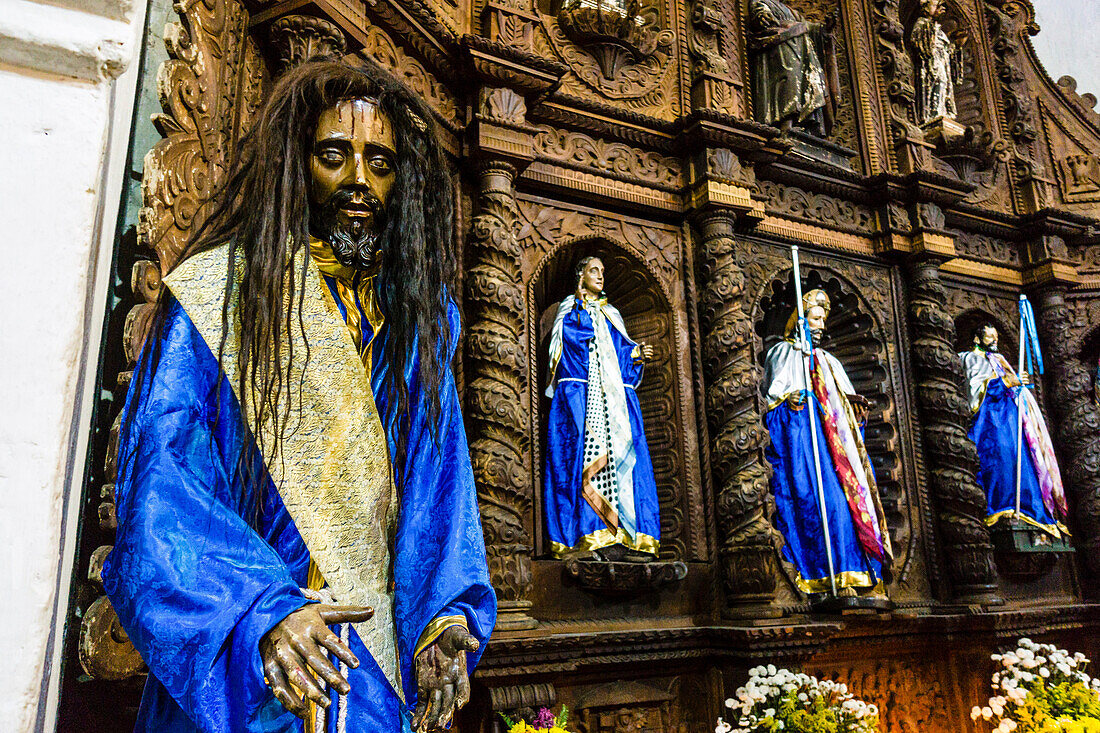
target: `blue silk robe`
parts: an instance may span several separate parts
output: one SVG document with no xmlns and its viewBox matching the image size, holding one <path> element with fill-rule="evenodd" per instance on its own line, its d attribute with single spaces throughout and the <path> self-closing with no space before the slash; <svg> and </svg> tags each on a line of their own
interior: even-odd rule
<svg viewBox="0 0 1100 733">
<path fill-rule="evenodd" d="M 102 573 L 107 593 L 126 631 L 150 668 L 136 730 L 181 733 L 195 731 L 245 733 L 301 731 L 304 724 L 278 704 L 263 680 L 259 639 L 276 623 L 308 602 L 300 589 L 306 586 L 311 557 L 272 480 L 260 469 L 261 480 L 248 481 L 237 467 L 241 443 L 249 444 L 254 469 L 264 468 L 250 433 L 242 426 L 240 405 L 228 381 L 221 378 L 218 361 L 180 304 L 170 299 L 156 361 L 148 344 L 134 372 L 144 376 L 140 394 L 131 389 L 123 412 L 116 491 L 119 524 L 116 542 Z M 348 672 L 351 691 L 344 700 L 343 731 L 355 733 L 408 730 L 409 711 L 417 704 L 413 654 L 425 630 L 447 617 L 462 618 L 483 649 L 495 622 L 495 597 L 489 581 L 469 455 L 453 375 L 447 365 L 442 390 L 438 450 L 429 433 L 415 354 L 405 373 L 410 403 L 410 426 L 393 557 L 394 616 L 405 707 L 353 629 L 346 629 L 361 666 Z M 357 299 L 354 303 L 375 365 L 371 374 L 380 416 L 393 415 L 380 386 L 387 364 L 380 360 L 386 327 L 372 343 L 370 322 Z M 448 365 L 458 342 L 459 318 L 453 303 L 449 312 L 453 337 L 447 351 Z M 330 713 L 325 731 L 337 733 L 339 716 Z M 386 433 L 394 456 L 394 428 L 389 422 Z M 471 673 L 480 652 L 467 656 Z M 335 293 L 333 278 L 324 278 Z"/>
<path fill-rule="evenodd" d="M 987 494 L 987 524 L 994 525 L 1001 519 L 1016 514 L 1016 476 L 1018 425 L 1018 399 L 1028 399 L 1032 431 L 1042 431 L 1045 444 L 1050 442 L 1036 402 L 1023 393 L 1016 373 L 1000 354 L 990 354 L 976 349 L 960 354 L 970 387 L 973 419 L 968 435 L 975 444 L 979 455 L 979 480 Z M 1036 463 L 1034 449 L 1026 439 L 1021 442 L 1020 503 L 1020 520 L 1041 529 L 1057 538 L 1069 535 L 1058 510 L 1065 505 L 1060 473 L 1052 458 L 1043 471 Z M 998 375 L 990 363 L 989 358 L 997 360 L 1004 372 L 1004 376 Z M 1043 477 L 1054 490 L 1044 497 Z"/>
<path fill-rule="evenodd" d="M 780 342 L 769 351 L 765 371 L 765 391 L 769 408 L 764 419 L 771 440 L 765 454 L 773 470 L 770 483 L 776 506 L 776 524 L 785 540 L 781 554 L 797 569 L 797 586 L 806 593 L 822 593 L 832 589 L 820 503 L 818 495 L 810 423 L 805 401 L 796 410 L 786 401 L 787 397 L 804 389 L 801 355 L 790 342 Z M 833 556 L 833 566 L 837 588 L 871 589 L 879 586 L 882 576 L 882 562 L 868 553 L 861 544 L 851 510 L 823 429 L 823 417 L 826 413 L 817 394 L 811 391 L 810 400 L 816 413 L 814 424 L 819 450 L 825 507 Z M 847 400 L 846 395 L 855 393 L 840 363 L 823 349 L 817 348 L 818 370 L 828 368 L 835 380 L 836 398 Z M 884 544 L 889 542 L 879 510 L 873 519 L 881 524 Z"/>
<path fill-rule="evenodd" d="M 560 342 L 560 353 L 552 354 L 551 401 L 544 475 L 544 493 L 547 527 L 553 553 L 560 557 L 571 549 L 593 550 L 619 543 L 631 548 L 656 554 L 659 548 L 660 530 L 659 506 L 654 474 L 645 436 L 641 409 L 636 390 L 642 379 L 643 365 L 635 359 L 637 344 L 627 336 L 619 314 L 604 301 L 602 306 L 612 313 L 603 326 L 609 329 L 624 392 L 633 454 L 629 506 L 618 505 L 618 526 L 609 526 L 584 497 L 582 490 L 584 463 L 586 412 L 589 396 L 589 348 L 596 336 L 591 315 L 574 296 L 560 306 L 554 343 Z"/>
</svg>

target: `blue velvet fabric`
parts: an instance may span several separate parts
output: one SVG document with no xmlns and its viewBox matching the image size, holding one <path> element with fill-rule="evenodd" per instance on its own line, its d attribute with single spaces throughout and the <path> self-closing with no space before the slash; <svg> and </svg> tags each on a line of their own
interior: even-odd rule
<svg viewBox="0 0 1100 733">
<path fill-rule="evenodd" d="M 784 401 L 766 413 L 765 420 L 771 442 L 765 453 L 773 469 L 771 486 L 776 506 L 776 523 L 785 540 L 782 555 L 797 568 L 802 580 L 812 585 L 813 592 L 823 592 L 829 588 L 829 575 L 822 520 L 817 490 L 809 417 L 805 406 L 796 411 Z M 811 396 L 817 418 L 815 425 L 820 456 L 825 500 L 836 575 L 841 576 L 847 573 L 867 573 L 872 587 L 881 577 L 881 563 L 864 552 L 859 542 L 849 508 L 828 449 L 820 417 L 822 412 L 816 396 Z M 861 587 L 858 583 L 842 582 L 838 577 L 838 587 L 848 586 Z"/>
<path fill-rule="evenodd" d="M 589 343 L 595 337 L 590 314 L 575 300 L 573 309 L 564 318 L 562 351 L 556 370 L 557 381 L 550 409 L 544 476 L 544 490 L 548 535 L 551 541 L 573 548 L 579 539 L 607 527 L 581 494 L 589 359 Z M 645 435 L 641 409 L 636 390 L 642 379 L 643 366 L 632 358 L 631 354 L 636 344 L 609 325 L 612 340 L 615 346 L 624 386 L 636 460 L 632 473 L 637 532 L 660 540 L 660 514 L 655 479 Z"/>
<path fill-rule="evenodd" d="M 1015 510 L 1018 419 L 1015 395 L 1020 387 L 1008 388 L 1000 377 L 989 380 L 984 398 L 973 420 L 969 433 L 978 450 L 980 466 L 979 479 L 986 491 L 989 516 Z M 1057 524 L 1044 502 L 1033 458 L 1025 438 L 1022 445 L 1021 496 L 1021 514 L 1048 528 Z"/>
<path fill-rule="evenodd" d="M 178 302 L 170 300 L 156 360 L 148 344 L 134 372 L 144 375 L 139 395 L 132 388 L 123 411 L 116 492 L 119 523 L 116 544 L 104 567 L 104 585 L 122 623 L 150 670 L 136 731 L 254 733 L 300 731 L 303 725 L 274 699 L 264 682 L 258 646 L 262 636 L 280 620 L 306 603 L 299 589 L 307 583 L 309 553 L 270 478 L 265 476 L 251 436 L 241 424 L 239 405 L 214 356 Z M 412 653 L 426 624 L 440 615 L 462 615 L 483 649 L 495 622 L 495 596 L 490 585 L 468 449 L 452 374 L 448 366 L 440 395 L 442 411 L 437 447 L 429 432 L 415 357 L 405 374 L 410 393 L 410 424 L 394 562 L 395 612 L 406 710 L 352 629 L 351 646 L 362 664 L 350 672 L 346 732 L 404 731 L 417 698 Z M 378 362 L 385 326 L 376 342 L 373 380 L 380 414 L 394 413 L 378 388 L 387 365 Z M 246 440 L 262 479 L 247 481 L 238 468 L 240 448 Z M 447 356 L 453 355 L 458 339 L 458 312 L 451 305 L 452 339 Z M 391 456 L 395 442 L 392 420 L 388 428 Z M 336 732 L 336 716 L 330 716 L 328 732 Z M 472 669 L 480 654 L 469 657 Z"/>
</svg>

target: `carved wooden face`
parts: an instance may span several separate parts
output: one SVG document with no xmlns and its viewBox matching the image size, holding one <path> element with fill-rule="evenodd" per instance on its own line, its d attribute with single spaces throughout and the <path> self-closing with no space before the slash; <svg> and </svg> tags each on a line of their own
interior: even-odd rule
<svg viewBox="0 0 1100 733">
<path fill-rule="evenodd" d="M 807 324 L 810 330 L 814 345 L 818 345 L 823 337 L 825 330 L 825 324 L 828 312 L 822 305 L 812 305 L 806 312 L 806 316 Z"/>
<path fill-rule="evenodd" d="M 315 207 L 324 208 L 339 194 L 333 213 L 337 224 L 356 233 L 379 230 L 393 184 L 396 161 L 395 139 L 391 119 L 371 100 L 346 100 L 324 111 L 318 119 L 310 161 L 311 185 L 311 202 Z"/>
<path fill-rule="evenodd" d="M 999 333 L 996 328 L 992 326 L 985 326 L 979 333 L 975 335 L 975 346 L 979 346 L 987 352 L 998 352 Z"/>
<path fill-rule="evenodd" d="M 603 291 L 604 283 L 604 264 L 600 259 L 595 257 L 587 262 L 582 273 L 579 288 L 588 294 L 594 296 L 598 296 Z"/>
</svg>

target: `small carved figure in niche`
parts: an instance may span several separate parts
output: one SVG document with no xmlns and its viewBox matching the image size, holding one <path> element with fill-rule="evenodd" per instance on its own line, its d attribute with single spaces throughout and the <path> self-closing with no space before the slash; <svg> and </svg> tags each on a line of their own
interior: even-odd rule
<svg viewBox="0 0 1100 733">
<path fill-rule="evenodd" d="M 551 399 L 545 468 L 545 500 L 547 524 L 553 555 L 562 558 L 591 553 L 604 560 L 653 561 L 658 551 L 660 534 L 659 509 L 655 479 L 646 441 L 637 388 L 642 380 L 644 361 L 653 358 L 653 346 L 631 340 L 619 311 L 609 304 L 603 292 L 604 264 L 598 257 L 585 257 L 576 268 L 576 291 L 560 304 L 553 327 L 549 353 L 550 384 L 545 393 Z"/>
<path fill-rule="evenodd" d="M 953 121 L 957 116 L 954 86 L 962 81 L 961 76 L 962 67 L 959 47 L 950 39 L 937 18 L 942 14 L 942 0 L 920 0 L 920 14 L 914 23 L 910 35 L 910 41 L 917 53 L 919 64 L 919 105 L 918 112 L 922 126 L 944 117 Z"/>
<path fill-rule="evenodd" d="M 775 500 L 777 526 L 786 540 L 782 555 L 797 568 L 796 585 L 817 600 L 832 589 L 832 578 L 841 597 L 854 597 L 862 593 L 884 598 L 884 582 L 888 582 L 892 557 L 891 544 L 875 478 L 862 435 L 869 402 L 857 395 L 840 361 L 819 346 L 825 332 L 825 323 L 831 307 L 828 295 L 820 289 L 804 294 L 803 303 L 813 343 L 812 402 L 818 418 L 812 422 L 815 429 L 834 574 L 830 575 L 815 469 L 814 445 L 807 413 L 804 356 L 796 335 L 798 312 L 793 312 L 784 330 L 784 340 L 772 347 L 765 358 L 764 392 L 768 404 L 765 422 L 772 440 L 766 454 L 773 468 L 771 486 Z"/>
<path fill-rule="evenodd" d="M 805 21 L 799 13 L 778 0 L 751 0 L 749 7 L 751 66 L 754 115 L 758 122 L 786 129 L 799 126 L 815 136 L 826 135 L 826 110 L 829 92 L 824 68 L 817 45 L 823 28 L 819 25 Z"/>
<path fill-rule="evenodd" d="M 1066 502 L 1060 473 L 1051 440 L 1036 399 L 1027 386 L 1031 381 L 1026 370 L 1019 376 L 998 349 L 999 333 L 992 323 L 984 323 L 974 331 L 972 351 L 960 353 L 968 382 L 973 420 L 969 435 L 977 447 L 980 461 L 979 479 L 986 491 L 988 506 L 987 524 L 992 526 L 1015 515 L 1018 431 L 1018 400 L 1024 400 L 1023 420 L 1024 436 L 1021 453 L 1019 521 L 1043 530 L 1058 539 L 1069 534 L 1062 521 L 1066 516 Z"/>
</svg>

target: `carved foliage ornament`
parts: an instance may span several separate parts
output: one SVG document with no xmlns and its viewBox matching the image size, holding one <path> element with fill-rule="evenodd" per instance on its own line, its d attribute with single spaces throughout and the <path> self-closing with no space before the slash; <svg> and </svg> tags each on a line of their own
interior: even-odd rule
<svg viewBox="0 0 1100 733">
<path fill-rule="evenodd" d="M 632 61 L 636 63 L 652 55 L 660 45 L 668 45 L 669 39 L 656 25 L 652 17 L 648 18 L 642 15 L 643 7 L 640 0 L 565 0 L 557 16 L 561 29 L 575 42 L 588 50 L 596 59 L 605 78 L 610 80 L 615 78 L 626 64 Z"/>
<path fill-rule="evenodd" d="M 538 133 L 535 138 L 536 153 L 557 162 L 590 169 L 622 177 L 636 182 L 673 188 L 679 186 L 681 177 L 681 167 L 678 160 L 635 148 L 621 143 L 609 142 L 578 133 L 543 125 L 538 127 Z"/>
<path fill-rule="evenodd" d="M 603 7 L 621 2 L 625 14 L 628 6 L 633 9 L 634 22 L 654 34 L 644 47 L 645 54 L 626 53 L 615 56 L 613 65 L 606 67 L 615 74 L 608 77 L 603 62 L 568 34 L 565 28 L 568 24 L 549 16 L 543 16 L 543 27 L 549 41 L 549 48 L 538 48 L 540 53 L 554 53 L 567 64 L 580 82 L 606 99 L 637 100 L 658 93 L 658 89 L 669 70 L 673 56 L 674 32 L 659 28 L 662 13 L 654 6 L 639 3 L 635 0 L 576 0 L 577 7 L 584 1 L 590 5 L 599 3 Z"/>
</svg>

